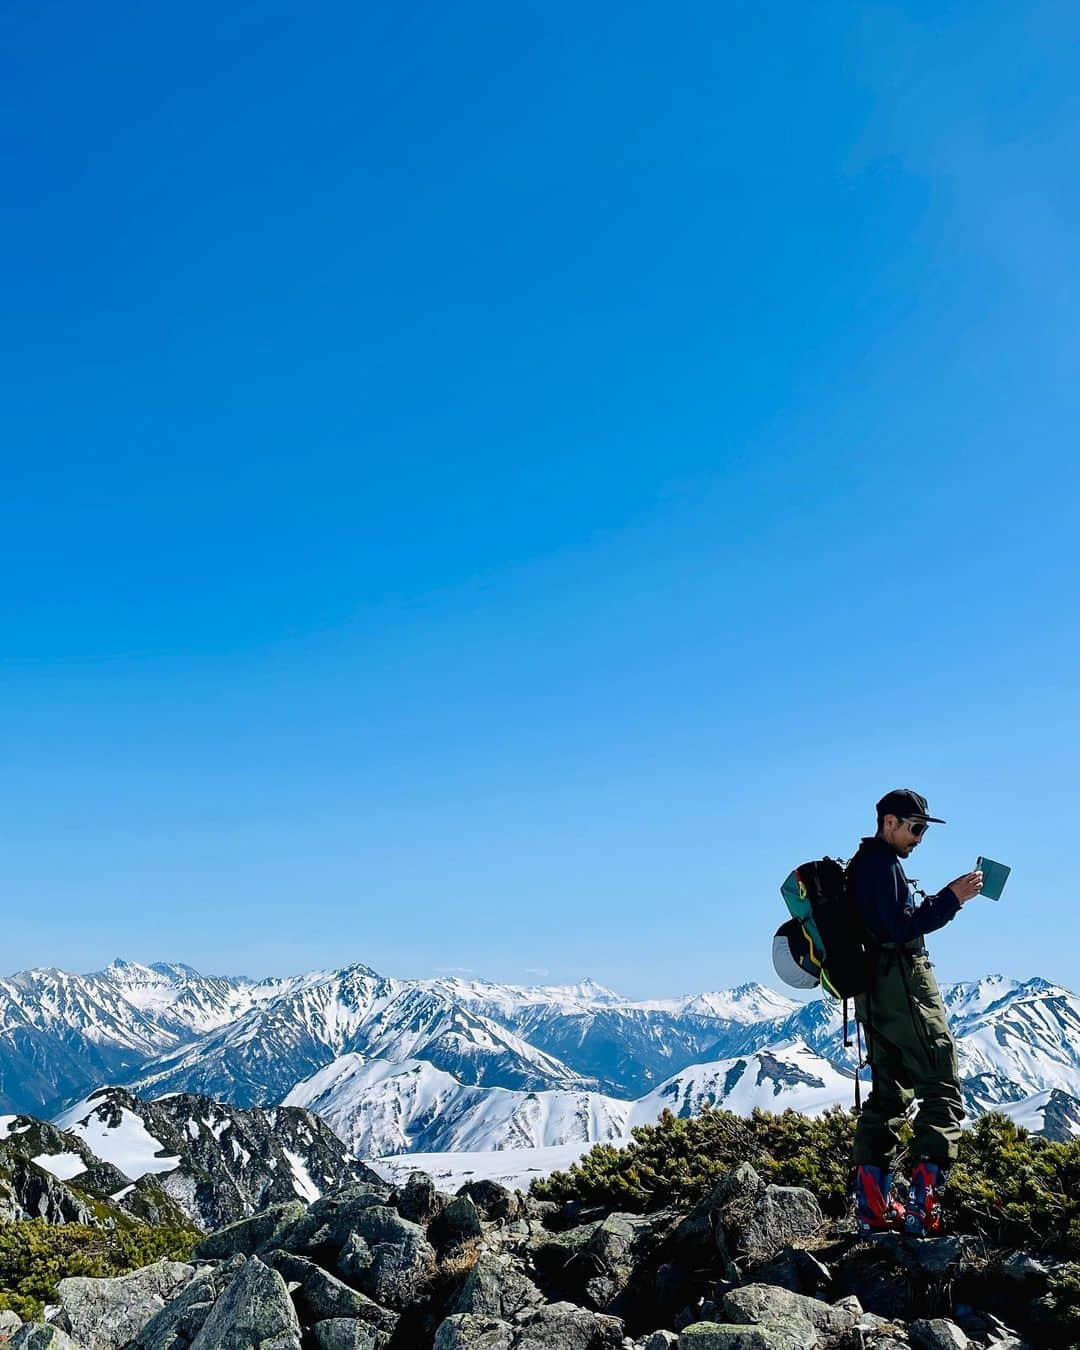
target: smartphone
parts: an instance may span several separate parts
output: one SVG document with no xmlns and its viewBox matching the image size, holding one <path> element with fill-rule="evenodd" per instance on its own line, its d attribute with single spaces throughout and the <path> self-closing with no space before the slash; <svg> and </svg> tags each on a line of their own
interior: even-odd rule
<svg viewBox="0 0 1080 1350">
<path fill-rule="evenodd" d="M 983 883 L 979 894 L 994 901 L 999 900 L 1011 870 L 1009 866 L 1000 863 L 980 856 L 977 860 L 976 869 L 983 872 Z"/>
</svg>

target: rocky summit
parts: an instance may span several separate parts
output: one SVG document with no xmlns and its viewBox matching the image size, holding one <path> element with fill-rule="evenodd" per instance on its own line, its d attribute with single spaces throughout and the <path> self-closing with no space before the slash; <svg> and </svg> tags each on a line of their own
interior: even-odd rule
<svg viewBox="0 0 1080 1350">
<path fill-rule="evenodd" d="M 195 1094 L 177 1094 L 150 1103 L 121 1088 L 98 1089 L 51 1124 L 27 1115 L 0 1118 L 0 1221 L 40 1217 L 50 1223 L 110 1224 L 118 1211 L 144 1222 L 211 1230 L 269 1207 L 298 1200 L 309 1202 L 347 1182 L 379 1179 L 353 1156 L 320 1117 L 297 1107 L 241 1110 Z"/>
<path fill-rule="evenodd" d="M 416 1172 L 397 1188 L 372 1180 L 353 1181 L 307 1204 L 295 1199 L 225 1226 L 199 1241 L 186 1261 L 159 1261 L 114 1279 L 62 1279 L 46 1322 L 21 1324 L 11 1313 L 0 1314 L 0 1337 L 13 1347 L 89 1350 L 861 1350 L 1021 1350 L 1070 1343 L 1049 1316 L 1045 1293 L 1052 1267 L 1027 1252 L 991 1253 L 976 1240 L 955 1237 L 923 1242 L 894 1237 L 871 1244 L 825 1218 L 813 1193 L 800 1187 L 770 1185 L 745 1162 L 727 1171 L 693 1207 L 668 1206 L 644 1215 L 534 1199 L 487 1181 L 470 1183 L 453 1195 L 437 1191 L 430 1177 Z"/>
</svg>

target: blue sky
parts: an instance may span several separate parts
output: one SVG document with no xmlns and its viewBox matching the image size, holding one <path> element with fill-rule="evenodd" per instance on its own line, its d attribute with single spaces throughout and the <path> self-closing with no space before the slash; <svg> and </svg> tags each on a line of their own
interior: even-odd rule
<svg viewBox="0 0 1080 1350">
<path fill-rule="evenodd" d="M 254 4 L 162 6 L 3 5 L 3 407 L 0 846 L 3 850 L 4 970 L 49 964 L 87 971 L 120 954 L 256 975 L 360 960 L 399 976 L 463 969 L 506 981 L 593 977 L 640 997 L 773 979 L 768 951 L 786 871 L 809 856 L 850 852 L 889 786 L 914 785 L 951 824 L 930 833 L 909 870 L 934 890 L 987 853 L 1015 867 L 1001 905 L 977 900 L 934 943 L 941 978 L 1039 973 L 1079 988 L 1072 850 L 1078 732 L 1076 667 L 1078 338 L 1077 9 L 1063 4 L 581 5 Z"/>
</svg>

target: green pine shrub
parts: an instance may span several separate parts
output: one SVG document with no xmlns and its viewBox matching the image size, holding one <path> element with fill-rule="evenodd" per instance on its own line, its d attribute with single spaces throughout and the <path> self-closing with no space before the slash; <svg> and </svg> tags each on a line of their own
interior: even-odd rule
<svg viewBox="0 0 1080 1350">
<path fill-rule="evenodd" d="M 0 1224 L 0 1310 L 12 1309 L 26 1320 L 40 1319 L 45 1303 L 55 1302 L 58 1281 L 69 1276 L 109 1277 L 123 1274 L 163 1257 L 183 1261 L 201 1235 L 193 1229 L 153 1227 L 134 1223 L 109 1230 L 74 1224 L 51 1225 L 40 1219 Z"/>
<path fill-rule="evenodd" d="M 804 1186 L 814 1191 L 828 1214 L 843 1214 L 849 1194 L 854 1116 L 840 1107 L 813 1118 L 789 1111 L 776 1115 L 757 1110 L 748 1118 L 707 1106 L 700 1114 L 684 1119 L 665 1110 L 657 1124 L 633 1128 L 631 1144 L 623 1148 L 601 1143 L 566 1170 L 532 1182 L 531 1194 L 540 1199 L 559 1201 L 573 1200 L 635 1212 L 648 1212 L 669 1204 L 691 1206 L 725 1173 L 740 1162 L 750 1162 L 769 1183 Z"/>
<path fill-rule="evenodd" d="M 687 1208 L 701 1198 L 724 1173 L 740 1162 L 750 1162 L 767 1183 L 803 1186 L 815 1193 L 825 1213 L 837 1219 L 849 1211 L 853 1186 L 852 1149 L 855 1113 L 837 1108 L 813 1118 L 788 1110 L 779 1115 L 756 1110 L 748 1119 L 710 1107 L 693 1117 L 679 1118 L 666 1111 L 655 1125 L 634 1128 L 629 1146 L 597 1145 L 567 1170 L 533 1182 L 531 1192 L 537 1199 L 577 1202 L 630 1212 L 649 1212 L 669 1204 Z M 958 1161 L 950 1173 L 946 1203 L 951 1231 L 978 1234 L 993 1246 L 1029 1247 L 1080 1256 L 1080 1141 L 1057 1142 L 1034 1136 L 1001 1114 L 982 1115 L 962 1137 Z"/>
</svg>

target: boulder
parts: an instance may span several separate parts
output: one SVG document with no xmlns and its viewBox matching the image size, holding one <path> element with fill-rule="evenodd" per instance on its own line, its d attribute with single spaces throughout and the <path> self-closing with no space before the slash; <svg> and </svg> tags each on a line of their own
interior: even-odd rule
<svg viewBox="0 0 1080 1350">
<path fill-rule="evenodd" d="M 639 1350 L 675 1350 L 678 1344 L 679 1337 L 676 1333 L 665 1330 L 657 1330 L 638 1343 Z"/>
<path fill-rule="evenodd" d="M 235 1275 L 206 1318 L 191 1345 L 190 1350 L 301 1350 L 300 1325 L 284 1281 L 279 1273 L 265 1265 L 258 1257 L 252 1255 Z"/>
<path fill-rule="evenodd" d="M 451 1315 L 440 1324 L 434 1338 L 432 1350 L 510 1350 L 514 1344 L 514 1329 L 505 1322 L 470 1313 Z"/>
<path fill-rule="evenodd" d="M 306 1325 L 323 1320 L 343 1318 L 359 1320 L 386 1331 L 393 1331 L 398 1316 L 383 1307 L 312 1262 L 288 1253 L 276 1252 L 272 1258 L 274 1269 L 291 1285 L 297 1286 L 293 1293 L 297 1309 Z"/>
<path fill-rule="evenodd" d="M 482 1227 L 478 1211 L 470 1196 L 460 1195 L 451 1200 L 429 1226 L 428 1235 L 432 1243 L 442 1252 L 462 1244 L 481 1235 Z"/>
<path fill-rule="evenodd" d="M 525 1213 L 527 1217 L 542 1223 L 546 1226 L 554 1224 L 560 1212 L 561 1207 L 557 1202 L 538 1200 L 526 1195 L 524 1199 Z"/>
<path fill-rule="evenodd" d="M 398 1210 L 402 1217 L 412 1222 L 426 1226 L 436 1217 L 443 1207 L 444 1202 L 430 1175 L 420 1171 L 413 1171 L 409 1176 L 404 1186 L 394 1191 L 390 1198 L 389 1203 Z"/>
<path fill-rule="evenodd" d="M 966 1350 L 970 1343 L 968 1338 L 957 1324 L 947 1319 L 919 1319 L 910 1323 L 908 1330 L 908 1337 L 915 1350 Z"/>
<path fill-rule="evenodd" d="M 184 1350 L 196 1336 L 227 1281 L 227 1277 L 223 1267 L 221 1274 L 204 1270 L 197 1273 L 176 1298 L 170 1301 L 145 1324 L 130 1344 L 130 1350 Z"/>
<path fill-rule="evenodd" d="M 891 1233 L 875 1238 L 875 1247 L 907 1272 L 937 1277 L 950 1273 L 971 1255 L 978 1253 L 981 1243 L 976 1239 L 959 1235 L 921 1239 Z"/>
<path fill-rule="evenodd" d="M 0 1343 L 4 1342 L 18 1331 L 22 1325 L 22 1320 L 18 1314 L 11 1310 L 0 1310 Z"/>
<path fill-rule="evenodd" d="M 365 1209 L 340 1254 L 337 1263 L 337 1270 L 357 1288 L 381 1305 L 401 1309 L 415 1300 L 421 1287 L 433 1274 L 435 1267 L 435 1253 L 421 1227 L 403 1218 L 394 1210 L 382 1206 Z"/>
<path fill-rule="evenodd" d="M 509 1189 L 494 1181 L 485 1179 L 467 1183 L 458 1190 L 458 1196 L 467 1195 L 473 1202 L 483 1221 L 512 1220 L 523 1216 L 525 1209 L 524 1199 L 520 1192 Z"/>
<path fill-rule="evenodd" d="M 833 1281 L 832 1271 L 810 1252 L 802 1248 L 787 1245 L 765 1262 L 753 1264 L 747 1273 L 753 1282 L 777 1285 L 796 1293 L 819 1297 L 831 1288 Z"/>
<path fill-rule="evenodd" d="M 804 1188 L 766 1185 L 750 1163 L 742 1163 L 726 1174 L 679 1225 L 674 1235 L 677 1243 L 716 1249 L 726 1258 L 744 1257 L 763 1261 L 799 1239 L 811 1236 L 823 1226 L 824 1218 L 816 1197 Z"/>
<path fill-rule="evenodd" d="M 83 1350 L 64 1331 L 57 1327 L 41 1323 L 26 1323 L 19 1329 L 8 1343 L 8 1350 Z"/>
<path fill-rule="evenodd" d="M 543 1232 L 531 1248 L 536 1266 L 543 1278 L 563 1296 L 595 1310 L 611 1309 L 617 1298 L 627 1290 L 637 1265 L 655 1250 L 656 1240 L 668 1227 L 671 1219 L 667 1214 L 644 1216 L 614 1213 L 603 1219 L 557 1234 Z"/>
<path fill-rule="evenodd" d="M 701 1322 L 692 1324 L 683 1330 L 678 1341 L 678 1350 L 813 1350 L 821 1345 L 820 1335 L 807 1323 L 779 1319 L 772 1323 L 756 1326 L 749 1326 L 729 1323 Z"/>
<path fill-rule="evenodd" d="M 566 1302 L 541 1305 L 534 1310 L 517 1315 L 513 1344 L 513 1350 L 621 1350 L 623 1343 L 623 1326 L 619 1319 L 594 1313 Z"/>
<path fill-rule="evenodd" d="M 504 1321 L 470 1313 L 452 1315 L 441 1323 L 435 1335 L 433 1350 L 622 1350 L 624 1342 L 622 1324 L 618 1319 L 592 1313 L 568 1303 L 549 1304 L 518 1316 L 512 1325 Z"/>
<path fill-rule="evenodd" d="M 388 1342 L 387 1335 L 369 1324 L 350 1318 L 333 1318 L 315 1323 L 311 1330 L 311 1335 L 318 1350 L 381 1350 Z"/>
<path fill-rule="evenodd" d="M 829 1338 L 838 1339 L 850 1335 L 858 1320 L 862 1310 L 855 1311 L 850 1305 L 846 1307 L 836 1306 L 775 1286 L 763 1284 L 750 1284 L 733 1289 L 724 1294 L 721 1303 L 722 1311 L 729 1322 L 744 1324 L 766 1323 L 784 1318 L 806 1322 Z"/>
<path fill-rule="evenodd" d="M 161 1260 L 119 1277 L 109 1278 L 69 1277 L 58 1283 L 58 1299 L 72 1337 L 87 1350 L 119 1350 L 137 1336 L 147 1322 L 181 1291 L 194 1275 L 194 1267 L 188 1264 Z"/>
<path fill-rule="evenodd" d="M 509 1320 L 525 1308 L 542 1302 L 541 1291 L 507 1258 L 488 1253 L 482 1253 L 460 1288 L 447 1305 L 447 1314 L 466 1313 L 504 1320 Z"/>
<path fill-rule="evenodd" d="M 390 1194 L 390 1188 L 369 1183 L 356 1183 L 321 1198 L 309 1206 L 305 1214 L 279 1237 L 279 1247 L 297 1255 L 326 1259 L 331 1264 L 355 1227 L 358 1219 L 365 1209 L 372 1207 L 385 1207 Z"/>
<path fill-rule="evenodd" d="M 257 1250 L 278 1246 L 283 1233 L 303 1217 L 308 1208 L 301 1200 L 273 1206 L 254 1215 L 226 1226 L 202 1239 L 193 1250 L 192 1257 L 196 1260 L 215 1260 L 226 1259 L 236 1254 L 253 1255 Z"/>
</svg>

